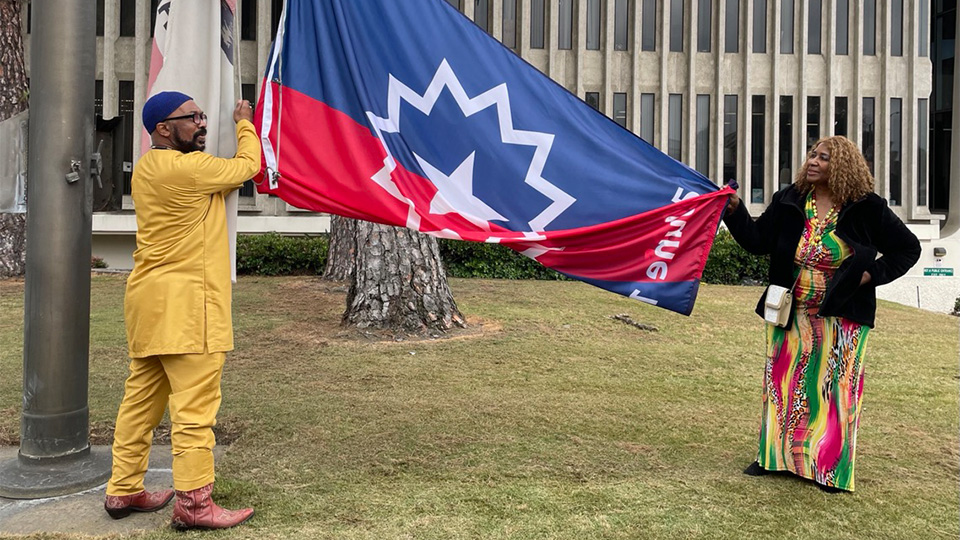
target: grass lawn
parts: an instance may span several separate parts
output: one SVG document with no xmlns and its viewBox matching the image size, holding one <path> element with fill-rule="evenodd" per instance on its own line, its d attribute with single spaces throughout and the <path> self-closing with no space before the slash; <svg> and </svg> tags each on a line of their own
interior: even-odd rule
<svg viewBox="0 0 960 540">
<path fill-rule="evenodd" d="M 233 293 L 237 349 L 226 360 L 220 433 L 232 443 L 218 465 L 215 497 L 225 506 L 253 505 L 258 513 L 250 523 L 230 532 L 182 535 L 163 529 L 143 538 L 335 538 L 339 539 L 564 538 L 574 539 L 701 538 L 946 538 L 960 537 L 960 452 L 958 448 L 958 318 L 882 302 L 867 348 L 864 403 L 859 434 L 856 493 L 830 495 L 795 477 L 746 477 L 740 471 L 756 457 L 763 355 L 762 322 L 753 312 L 760 288 L 703 285 L 693 316 L 683 317 L 578 283 L 451 280 L 451 287 L 472 329 L 451 339 L 378 341 L 338 328 L 345 288 L 310 278 L 241 278 Z M 94 276 L 90 366 L 90 410 L 95 442 L 107 437 L 121 396 L 127 363 L 122 315 L 123 277 Z M 12 442 L 19 432 L 22 358 L 22 282 L 0 282 L 0 441 Z M 620 312 L 660 329 L 649 333 L 610 318 Z"/>
</svg>

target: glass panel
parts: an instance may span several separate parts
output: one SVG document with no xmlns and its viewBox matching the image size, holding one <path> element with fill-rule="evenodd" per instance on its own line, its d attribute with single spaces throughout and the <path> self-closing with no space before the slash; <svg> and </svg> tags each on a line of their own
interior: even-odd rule
<svg viewBox="0 0 960 540">
<path fill-rule="evenodd" d="M 651 93 L 641 94 L 641 113 L 640 120 L 641 122 L 640 137 L 649 143 L 654 145 L 655 101 L 655 94 Z"/>
<path fill-rule="evenodd" d="M 517 0 L 503 0 L 502 25 L 502 43 L 507 47 L 512 48 L 516 48 L 517 44 L 516 38 L 517 34 Z"/>
<path fill-rule="evenodd" d="M 151 0 L 150 17 L 150 37 L 155 37 L 155 28 L 156 24 L 157 12 L 159 0 Z M 254 21 L 256 18 L 254 13 L 254 15 Z M 254 27 L 255 29 L 255 22 Z"/>
<path fill-rule="evenodd" d="M 890 181 L 889 190 L 889 202 L 891 206 L 897 206 L 902 205 L 902 113 L 902 98 L 891 98 L 890 109 L 890 166 L 889 177 Z"/>
<path fill-rule="evenodd" d="M 725 13 L 725 44 L 724 51 L 728 53 L 739 53 L 739 0 L 726 0 Z"/>
<path fill-rule="evenodd" d="M 862 152 L 868 164 L 871 174 L 874 174 L 874 155 L 875 151 L 874 147 L 875 125 L 875 98 L 863 98 L 862 131 Z"/>
<path fill-rule="evenodd" d="M 752 95 L 751 147 L 750 188 L 750 199 L 752 203 L 764 203 L 765 137 L 765 95 L 760 95 Z"/>
<path fill-rule="evenodd" d="M 271 0 L 271 39 L 275 39 L 277 34 L 282 13 L 283 4 L 283 0 Z"/>
<path fill-rule="evenodd" d="M 698 43 L 697 48 L 698 52 L 710 52 L 711 48 L 712 11 L 712 0 L 698 0 Z"/>
<path fill-rule="evenodd" d="M 132 163 L 133 159 L 134 107 L 134 81 L 126 81 L 122 80 L 118 82 L 119 113 L 123 118 L 123 161 Z M 123 172 L 123 195 L 131 195 L 131 184 L 132 172 Z"/>
<path fill-rule="evenodd" d="M 891 38 L 891 56 L 903 56 L 903 0 L 891 0 L 890 10 Z"/>
<path fill-rule="evenodd" d="M 822 0 L 810 0 L 809 5 L 808 38 L 808 54 L 821 54 L 822 5 Z"/>
<path fill-rule="evenodd" d="M 99 116 L 102 117 L 103 113 L 103 80 L 97 79 L 99 80 L 95 80 L 95 99 L 94 104 L 95 112 L 95 116 Z"/>
<path fill-rule="evenodd" d="M 591 107 L 596 110 L 600 111 L 600 103 L 599 92 L 586 92 L 585 97 L 585 102 Z"/>
<path fill-rule="evenodd" d="M 105 19 L 105 15 L 104 0 L 97 0 L 96 5 L 96 36 L 104 36 L 105 25 L 104 21 Z"/>
<path fill-rule="evenodd" d="M 917 206 L 927 206 L 928 178 L 928 99 L 918 99 L 918 153 L 917 157 L 918 161 L 918 165 Z"/>
<path fill-rule="evenodd" d="M 136 6 L 136 0 L 120 0 L 120 24 L 119 35 L 122 36 L 131 37 L 135 35 L 136 23 L 135 24 Z"/>
<path fill-rule="evenodd" d="M 778 187 L 783 188 L 793 182 L 792 159 L 792 155 L 793 143 L 792 139 L 793 131 L 792 125 L 793 115 L 793 96 L 781 96 L 779 104 L 779 143 L 778 180 Z"/>
<path fill-rule="evenodd" d="M 705 176 L 709 176 L 710 146 L 709 126 L 710 122 L 710 95 L 697 95 L 696 142 L 696 170 Z"/>
<path fill-rule="evenodd" d="M 767 16 L 767 0 L 754 0 L 753 25 L 753 47 L 752 49 L 754 53 L 766 53 L 766 38 Z"/>
<path fill-rule="evenodd" d="M 257 4 L 256 0 L 242 0 L 240 7 L 240 13 L 241 17 L 240 24 L 240 36 L 241 40 L 256 40 Z M 156 15 L 152 14 L 152 22 Z"/>
<path fill-rule="evenodd" d="M 834 134 L 847 137 L 848 133 L 848 97 L 835 97 L 835 104 Z"/>
<path fill-rule="evenodd" d="M 657 0 L 643 0 L 642 23 L 641 49 L 644 51 L 656 51 L 656 31 L 657 25 L 656 14 Z"/>
<path fill-rule="evenodd" d="M 794 54 L 795 32 L 795 5 L 794 0 L 782 0 L 781 11 L 780 52 L 783 54 Z"/>
<path fill-rule="evenodd" d="M 677 160 L 681 160 L 682 148 L 682 94 L 670 94 L 668 105 L 668 155 Z"/>
<path fill-rule="evenodd" d="M 876 55 L 876 0 L 863 0 L 863 55 Z"/>
<path fill-rule="evenodd" d="M 587 0 L 587 5 L 586 46 L 588 50 L 600 50 L 600 45 L 601 19 L 600 0 Z M 571 16 L 572 14 L 572 1 L 568 0 L 571 6 Z"/>
<path fill-rule="evenodd" d="M 614 93 L 614 100 L 613 104 L 614 112 L 613 120 L 618 124 L 626 128 L 627 126 L 627 106 L 626 93 Z"/>
<path fill-rule="evenodd" d="M 558 5 L 559 20 L 558 43 L 558 48 L 562 50 L 568 50 L 572 48 L 573 25 L 573 0 L 559 0 Z M 588 42 L 590 29 L 588 20 Z M 595 4 L 598 0 L 592 0 Z"/>
<path fill-rule="evenodd" d="M 930 21 L 929 6 L 929 0 L 919 0 L 919 20 L 918 55 L 921 57 L 927 57 L 929 54 L 929 26 L 925 22 Z"/>
<path fill-rule="evenodd" d="M 684 0 L 670 0 L 671 4 L 670 15 L 670 51 L 675 52 L 682 52 L 683 48 Z"/>
<path fill-rule="evenodd" d="M 723 123 L 723 183 L 737 178 L 738 127 L 738 95 L 724 95 Z"/>
<path fill-rule="evenodd" d="M 615 0 L 614 46 L 615 50 L 622 51 L 628 50 L 629 44 L 629 0 Z"/>
<path fill-rule="evenodd" d="M 806 123 L 807 131 L 806 149 L 810 149 L 816 141 L 820 139 L 820 112 L 821 98 L 818 96 L 808 96 L 807 101 L 807 119 Z"/>
<path fill-rule="evenodd" d="M 849 55 L 849 0 L 836 0 L 837 11 L 836 20 L 836 54 L 841 55 Z"/>
<path fill-rule="evenodd" d="M 489 0 L 475 0 L 474 22 L 482 29 L 486 32 L 490 33 L 489 18 Z M 563 13 L 563 2 L 570 2 L 573 0 L 561 0 L 561 18 Z"/>
<path fill-rule="evenodd" d="M 532 49 L 544 49 L 544 43 L 545 9 L 545 0 L 531 0 L 530 7 L 531 11 L 530 44 Z"/>
</svg>

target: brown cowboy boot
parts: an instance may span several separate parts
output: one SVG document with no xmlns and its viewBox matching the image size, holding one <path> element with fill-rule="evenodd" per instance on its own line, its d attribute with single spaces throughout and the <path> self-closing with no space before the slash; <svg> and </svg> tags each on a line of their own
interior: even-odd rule
<svg viewBox="0 0 960 540">
<path fill-rule="evenodd" d="M 254 510 L 250 508 L 234 511 L 221 508 L 212 501 L 211 496 L 213 483 L 191 491 L 176 491 L 176 499 L 171 526 L 175 529 L 181 531 L 191 529 L 221 529 L 233 527 L 246 521 L 254 514 Z"/>
<path fill-rule="evenodd" d="M 152 493 L 145 491 L 130 495 L 119 496 L 107 495 L 104 503 L 104 507 L 107 513 L 114 519 L 120 519 L 126 517 L 132 512 L 154 512 L 166 506 L 174 496 L 174 490 L 167 489 Z"/>
</svg>

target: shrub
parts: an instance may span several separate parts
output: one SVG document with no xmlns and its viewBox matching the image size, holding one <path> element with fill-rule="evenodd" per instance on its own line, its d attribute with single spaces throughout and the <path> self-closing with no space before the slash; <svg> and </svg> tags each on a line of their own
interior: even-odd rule
<svg viewBox="0 0 960 540">
<path fill-rule="evenodd" d="M 951 315 L 958 316 L 960 316 L 960 297 L 959 297 L 955 300 L 955 304 L 952 312 Z"/>
<path fill-rule="evenodd" d="M 237 240 L 237 274 L 276 275 L 314 275 L 322 273 L 326 263 L 328 240 L 327 236 L 281 236 L 275 232 L 261 235 L 240 235 Z"/>
<path fill-rule="evenodd" d="M 766 284 L 769 262 L 769 257 L 752 255 L 738 245 L 727 229 L 721 229 L 718 233 L 704 269 L 702 279 L 703 283 L 738 285 L 748 280 Z"/>
<path fill-rule="evenodd" d="M 490 244 L 474 242 L 440 239 L 439 248 L 442 260 L 448 276 L 465 278 L 470 277 L 508 279 L 562 280 L 570 279 L 553 270 L 549 269 L 501 244 Z"/>
<path fill-rule="evenodd" d="M 104 269 L 108 268 L 108 264 L 104 260 L 103 258 L 95 256 L 91 256 L 91 269 Z"/>
</svg>

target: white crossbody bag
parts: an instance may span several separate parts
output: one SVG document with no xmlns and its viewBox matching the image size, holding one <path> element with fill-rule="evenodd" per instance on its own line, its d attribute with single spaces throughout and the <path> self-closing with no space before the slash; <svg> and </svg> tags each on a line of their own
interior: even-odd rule
<svg viewBox="0 0 960 540">
<path fill-rule="evenodd" d="M 799 272 L 792 286 L 788 289 L 778 285 L 770 284 L 767 289 L 764 301 L 764 313 L 763 317 L 765 321 L 779 327 L 786 327 L 792 306 L 793 296 L 793 292 L 799 280 Z M 803 265 L 806 266 L 810 259 L 813 250 L 810 249 Z"/>
</svg>

